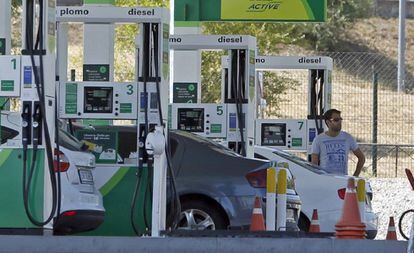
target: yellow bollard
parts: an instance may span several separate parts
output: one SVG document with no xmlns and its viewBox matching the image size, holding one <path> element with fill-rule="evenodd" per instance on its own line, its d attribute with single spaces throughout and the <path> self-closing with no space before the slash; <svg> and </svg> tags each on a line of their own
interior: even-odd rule
<svg viewBox="0 0 414 253">
<path fill-rule="evenodd" d="M 286 216 L 287 198 L 286 194 L 287 188 L 287 173 L 285 168 L 281 168 L 279 171 L 278 176 L 277 183 L 277 230 L 280 231 L 286 231 Z"/>
<path fill-rule="evenodd" d="M 267 182 L 266 203 L 266 230 L 269 231 L 275 231 L 276 221 L 276 168 L 270 166 L 267 170 Z"/>
<path fill-rule="evenodd" d="M 359 179 L 357 183 L 357 191 L 358 203 L 360 214 L 362 224 L 363 223 L 365 223 L 365 205 L 366 207 L 365 200 L 366 195 L 365 184 L 365 180 L 363 179 Z"/>
</svg>

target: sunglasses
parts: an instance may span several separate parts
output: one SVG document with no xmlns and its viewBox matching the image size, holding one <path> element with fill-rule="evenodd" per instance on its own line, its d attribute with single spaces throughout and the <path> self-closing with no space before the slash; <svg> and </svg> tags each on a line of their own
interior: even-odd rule
<svg viewBox="0 0 414 253">
<path fill-rule="evenodd" d="M 344 120 L 341 118 L 332 118 L 334 119 L 330 119 L 330 121 L 337 122 Z"/>
</svg>

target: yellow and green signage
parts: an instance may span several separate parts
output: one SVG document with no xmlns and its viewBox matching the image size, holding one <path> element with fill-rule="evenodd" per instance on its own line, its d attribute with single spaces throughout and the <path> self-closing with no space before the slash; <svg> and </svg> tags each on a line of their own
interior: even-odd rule
<svg viewBox="0 0 414 253">
<path fill-rule="evenodd" d="M 175 21 L 184 21 L 188 22 L 201 21 L 255 21 L 278 22 L 326 22 L 327 0 L 175 0 Z"/>
<path fill-rule="evenodd" d="M 221 20 L 270 20 L 268 21 L 276 20 L 293 20 L 314 21 L 315 17 L 310 7 L 308 2 L 314 2 L 316 1 L 298 0 L 249 0 L 245 1 L 241 0 L 221 0 Z"/>
</svg>

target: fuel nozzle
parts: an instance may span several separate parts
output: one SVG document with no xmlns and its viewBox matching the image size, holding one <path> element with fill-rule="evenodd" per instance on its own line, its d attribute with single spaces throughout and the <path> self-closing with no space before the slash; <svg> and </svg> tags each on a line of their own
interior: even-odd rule
<svg viewBox="0 0 414 253">
<path fill-rule="evenodd" d="M 21 116 L 22 118 L 22 144 L 24 149 L 27 149 L 28 143 L 29 145 L 30 133 L 30 124 L 31 108 L 31 104 L 27 102 L 24 102 L 23 104 L 23 108 Z"/>
<path fill-rule="evenodd" d="M 39 139 L 41 135 L 40 131 L 41 131 L 40 125 L 41 121 L 41 115 L 40 106 L 39 104 L 35 104 L 32 127 L 33 127 L 33 146 L 36 147 L 39 143 Z"/>
</svg>

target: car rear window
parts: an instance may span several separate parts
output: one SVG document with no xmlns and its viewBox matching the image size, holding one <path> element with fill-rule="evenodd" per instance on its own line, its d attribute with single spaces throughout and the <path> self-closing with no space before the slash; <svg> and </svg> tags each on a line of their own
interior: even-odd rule
<svg viewBox="0 0 414 253">
<path fill-rule="evenodd" d="M 269 159 L 259 154 L 255 153 L 254 156 L 256 158 L 264 160 L 269 160 Z"/>
<path fill-rule="evenodd" d="M 193 141 L 201 143 L 204 145 L 208 146 L 212 149 L 218 152 L 228 155 L 236 157 L 244 157 L 230 149 L 212 140 L 206 138 L 202 136 L 187 132 L 183 131 L 173 131 L 178 134 L 179 134 L 185 138 L 191 139 Z"/>
<path fill-rule="evenodd" d="M 299 157 L 288 153 L 276 151 L 273 151 L 273 153 L 284 158 L 285 159 L 290 161 L 298 165 L 302 166 L 302 167 L 311 171 L 318 174 L 326 174 L 327 172 L 320 167 L 312 164 L 305 160 Z"/>
<path fill-rule="evenodd" d="M 177 140 L 173 138 L 169 138 L 169 147 L 171 154 L 171 156 L 174 156 L 175 152 L 176 153 L 178 145 L 178 141 Z"/>
<path fill-rule="evenodd" d="M 69 150 L 74 151 L 82 151 L 83 143 L 81 142 L 72 135 L 64 130 L 60 128 L 59 129 L 59 145 Z"/>
</svg>

